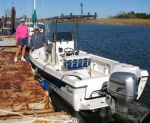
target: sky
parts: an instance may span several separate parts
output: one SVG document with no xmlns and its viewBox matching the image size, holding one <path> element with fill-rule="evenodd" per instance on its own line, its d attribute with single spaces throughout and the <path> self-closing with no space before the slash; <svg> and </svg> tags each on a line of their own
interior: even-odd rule
<svg viewBox="0 0 150 123">
<path fill-rule="evenodd" d="M 136 13 L 145 13 L 149 14 L 150 12 L 150 0 L 36 0 L 36 6 L 37 18 L 45 18 L 57 16 L 60 16 L 61 14 L 68 15 L 71 13 L 74 15 L 80 15 L 81 13 L 81 8 L 80 4 L 83 3 L 83 8 L 82 6 L 83 12 L 83 14 L 88 14 L 86 13 L 90 12 L 90 14 L 94 14 L 96 12 L 98 16 L 98 18 L 107 18 L 111 16 L 114 16 L 120 13 L 125 12 L 127 12 L 125 13 L 133 11 Z M 0 0 L 0 18 L 3 14 L 4 16 L 4 7 L 5 9 L 5 10 L 10 9 L 11 9 L 12 5 L 12 2 L 16 10 L 16 18 L 24 16 L 22 15 L 26 15 L 30 18 L 33 12 L 33 1 L 35 0 Z"/>
</svg>

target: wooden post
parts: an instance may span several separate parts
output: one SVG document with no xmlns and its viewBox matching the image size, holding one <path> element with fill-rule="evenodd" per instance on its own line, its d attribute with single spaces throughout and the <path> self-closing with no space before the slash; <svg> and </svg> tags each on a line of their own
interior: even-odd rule
<svg viewBox="0 0 150 123">
<path fill-rule="evenodd" d="M 49 95 L 49 93 L 46 89 L 45 94 L 46 97 L 45 102 L 45 109 L 54 109 L 54 108 L 51 101 Z"/>
<path fill-rule="evenodd" d="M 89 21 L 90 12 L 88 12 L 87 20 L 88 19 Z"/>
</svg>

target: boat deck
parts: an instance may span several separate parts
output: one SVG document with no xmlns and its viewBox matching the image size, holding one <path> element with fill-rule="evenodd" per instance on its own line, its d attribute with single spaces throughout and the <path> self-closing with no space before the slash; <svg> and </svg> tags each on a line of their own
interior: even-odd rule
<svg viewBox="0 0 150 123">
<path fill-rule="evenodd" d="M 65 112 L 54 112 L 54 108 L 51 103 L 52 102 L 49 102 L 49 106 L 48 108 L 44 107 L 46 106 L 46 101 L 43 101 L 45 96 L 45 92 L 42 88 L 37 80 L 34 80 L 34 75 L 32 71 L 28 62 L 19 60 L 16 62 L 13 61 L 15 55 L 16 49 L 17 48 L 12 45 L 13 47 L 8 43 L 6 45 L 2 45 L 3 41 L 0 41 L 0 98 L 0 122 L 3 123 L 22 122 L 30 121 L 32 120 L 37 123 L 40 122 L 44 121 L 44 123 L 50 122 L 50 120 L 52 123 L 54 118 L 56 121 L 63 120 L 69 120 L 71 119 L 71 115 L 70 115 Z M 33 110 L 35 111 L 38 116 L 37 120 L 36 117 L 34 113 L 33 114 Z M 50 119 L 48 120 L 46 121 L 45 117 L 46 118 Z M 40 119 L 39 117 L 41 117 L 45 119 Z M 11 43 L 14 44 L 13 40 Z M 27 117 L 24 116 L 26 115 Z"/>
</svg>

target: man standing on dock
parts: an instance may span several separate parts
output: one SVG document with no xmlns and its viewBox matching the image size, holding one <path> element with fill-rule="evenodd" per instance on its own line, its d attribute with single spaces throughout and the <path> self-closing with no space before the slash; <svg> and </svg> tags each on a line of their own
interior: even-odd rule
<svg viewBox="0 0 150 123">
<path fill-rule="evenodd" d="M 49 49 L 48 48 L 48 41 L 47 41 L 45 36 L 43 32 L 42 34 L 39 29 L 39 27 L 35 26 L 34 29 L 34 34 L 32 34 L 30 41 L 30 53 L 32 53 L 32 52 L 38 55 L 39 57 L 40 58 L 44 61 L 46 58 L 45 54 L 45 50 Z M 46 45 L 45 47 L 44 49 L 44 45 Z"/>
<path fill-rule="evenodd" d="M 26 47 L 27 46 L 29 37 L 28 28 L 25 24 L 25 19 L 23 18 L 21 18 L 20 22 L 22 23 L 17 27 L 16 32 L 16 42 L 18 43 L 18 47 L 15 58 L 14 57 L 14 62 L 17 62 L 17 58 L 22 47 L 22 55 L 21 59 L 22 61 L 26 61 L 26 59 L 24 58 Z"/>
</svg>

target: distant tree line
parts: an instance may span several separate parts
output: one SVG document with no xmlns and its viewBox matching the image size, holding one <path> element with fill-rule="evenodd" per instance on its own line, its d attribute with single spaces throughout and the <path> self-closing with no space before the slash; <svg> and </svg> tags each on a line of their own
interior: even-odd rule
<svg viewBox="0 0 150 123">
<path fill-rule="evenodd" d="M 112 18 L 126 19 L 132 19 L 136 18 L 141 19 L 150 19 L 150 12 L 149 14 L 143 13 L 136 13 L 133 11 L 126 13 L 125 12 L 121 12 L 115 16 L 111 17 Z"/>
</svg>

